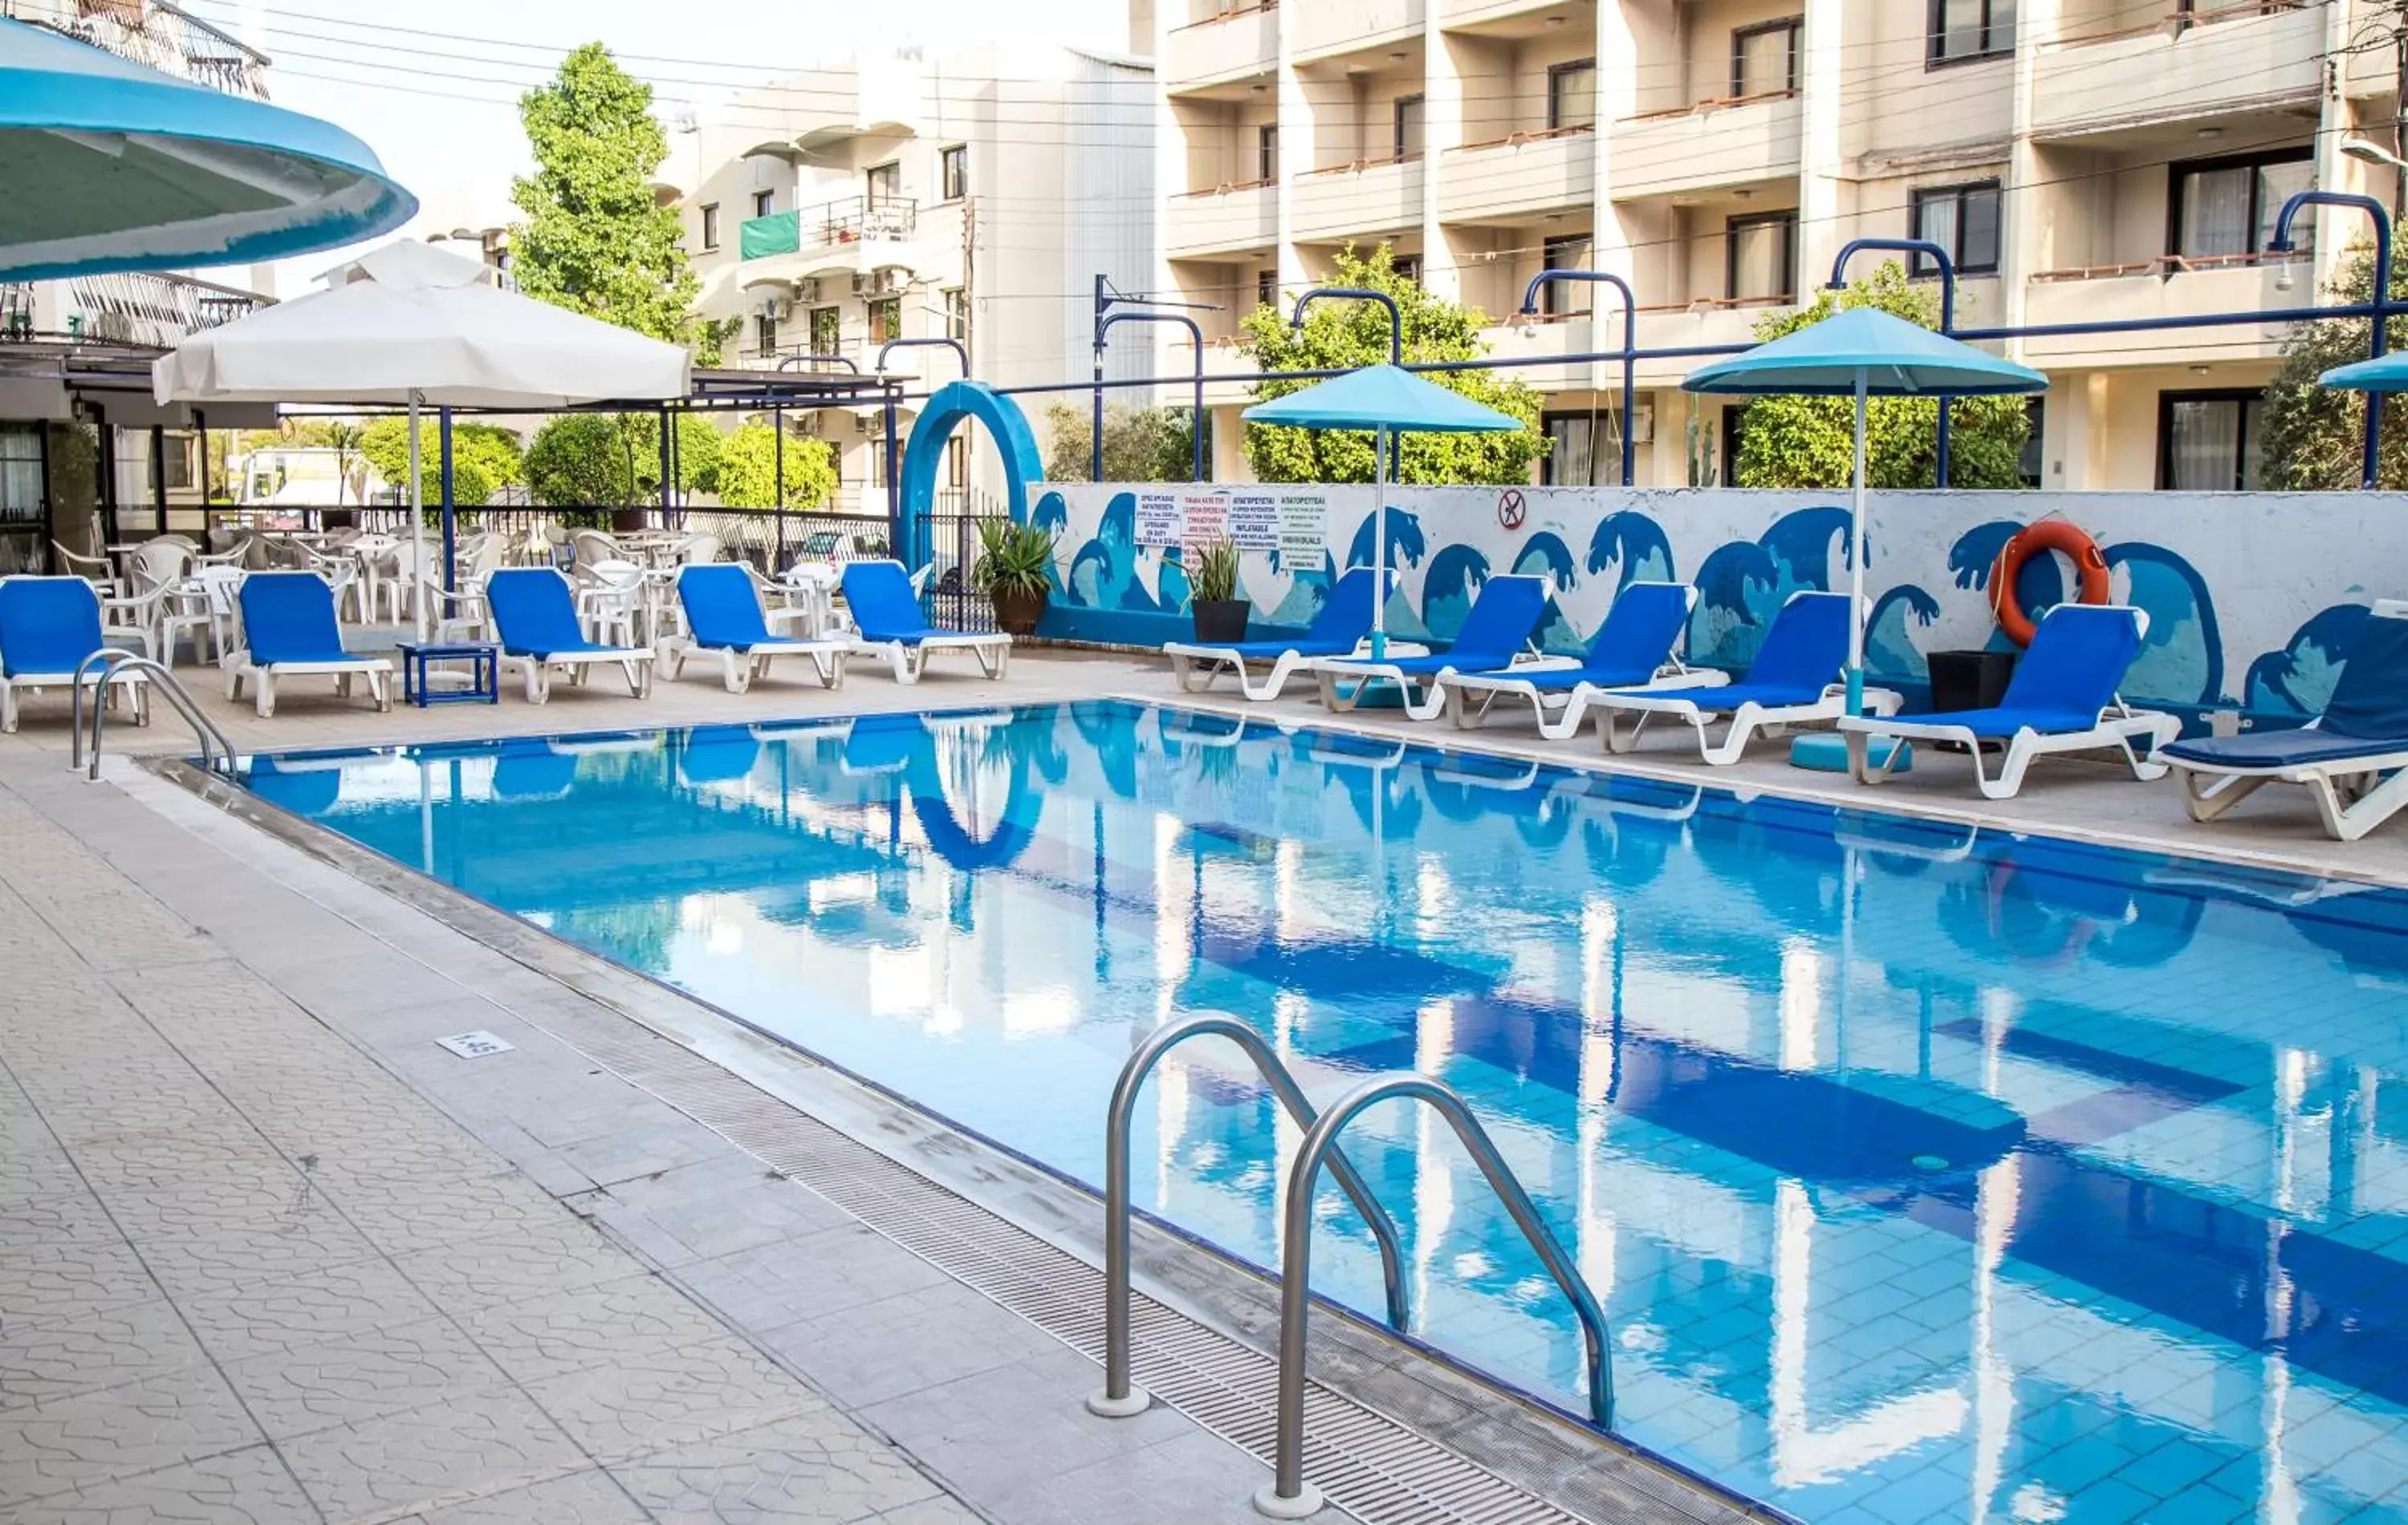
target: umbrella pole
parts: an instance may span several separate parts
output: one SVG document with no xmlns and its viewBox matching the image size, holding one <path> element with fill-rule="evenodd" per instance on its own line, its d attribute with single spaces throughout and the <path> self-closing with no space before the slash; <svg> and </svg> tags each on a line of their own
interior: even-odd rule
<svg viewBox="0 0 2408 1525">
<path fill-rule="evenodd" d="M 422 393 L 413 387 L 408 394 L 408 471 L 412 554 L 409 591 L 416 641 L 423 645 L 426 640 L 425 596 L 424 592 L 425 554 L 421 463 L 421 421 Z"/>
<path fill-rule="evenodd" d="M 1375 661 L 1383 660 L 1385 655 L 1384 607 L 1387 600 L 1385 511 L 1384 500 L 1389 436 L 1385 427 L 1376 432 L 1375 453 L 1374 559 L 1374 611 L 1371 634 L 1371 658 Z"/>
<path fill-rule="evenodd" d="M 1866 443 L 1868 414 L 1868 377 L 1860 368 L 1856 379 L 1853 454 L 1853 502 L 1850 527 L 1850 584 L 1848 660 L 1844 675 L 1846 714 L 1863 714 L 1863 583 L 1868 544 L 1866 529 Z M 1867 777 L 1869 745 L 1863 733 L 1849 732 L 1845 742 L 1850 774 L 1860 783 Z"/>
</svg>

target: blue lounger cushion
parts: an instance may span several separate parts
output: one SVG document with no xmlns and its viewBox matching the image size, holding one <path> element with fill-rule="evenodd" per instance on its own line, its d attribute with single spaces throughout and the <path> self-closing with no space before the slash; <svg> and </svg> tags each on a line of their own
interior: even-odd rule
<svg viewBox="0 0 2408 1525">
<path fill-rule="evenodd" d="M 2348 761 L 2353 759 L 2408 755 L 2408 737 L 2387 739 L 2344 736 L 2320 727 L 2253 731 L 2224 738 L 2200 738 L 2174 742 L 2160 750 L 2165 757 L 2243 770 L 2273 770 Z"/>
<path fill-rule="evenodd" d="M 676 585 L 695 644 L 708 649 L 731 649 L 743 653 L 758 646 L 785 643 L 770 632 L 749 572 L 734 563 L 691 565 L 680 570 Z"/>
<path fill-rule="evenodd" d="M 10 677 L 68 673 L 105 644 L 98 597 L 90 583 L 79 578 L 63 577 L 12 577 L 0 586 L 0 675 Z"/>
<path fill-rule="evenodd" d="M 1484 583 L 1446 653 L 1387 658 L 1366 665 L 1383 672 L 1391 669 L 1408 678 L 1432 676 L 1443 671 L 1491 672 L 1505 669 L 1528 643 L 1545 611 L 1550 588 L 1542 578 L 1511 574 L 1491 577 Z"/>
<path fill-rule="evenodd" d="M 863 639 L 869 642 L 916 645 L 931 638 L 960 634 L 929 625 L 921 612 L 920 604 L 900 564 L 889 561 L 853 562 L 843 567 L 840 583 L 849 608 Z"/>
<path fill-rule="evenodd" d="M 548 568 L 497 569 L 486 581 L 486 597 L 505 655 L 548 660 L 555 656 L 611 653 L 623 650 L 586 640 L 579 625 L 572 588 L 561 574 Z"/>
<path fill-rule="evenodd" d="M 2227 738 L 2201 738 L 2172 743 L 2162 750 L 2165 756 L 2208 765 L 2249 769 L 2300 767 L 2408 752 L 2408 618 L 2370 614 L 2354 639 L 2329 702 L 2314 728 L 2248 732 Z"/>
<path fill-rule="evenodd" d="M 244 579 L 236 594 L 243 623 L 244 644 L 252 662 L 258 666 L 337 664 L 359 660 L 345 649 L 337 621 L 333 590 L 314 573 L 305 571 L 256 572 Z"/>
<path fill-rule="evenodd" d="M 2142 626 L 2133 611 L 2126 608 L 2060 604 L 2044 614 L 1999 705 L 1985 709 L 1922 713 L 1901 718 L 1913 725 L 1961 727 L 1980 738 L 2008 739 L 2026 729 L 2042 734 L 2087 732 L 2100 726 L 2101 714 L 2117 704 L 2117 690 L 2140 650 Z"/>
</svg>

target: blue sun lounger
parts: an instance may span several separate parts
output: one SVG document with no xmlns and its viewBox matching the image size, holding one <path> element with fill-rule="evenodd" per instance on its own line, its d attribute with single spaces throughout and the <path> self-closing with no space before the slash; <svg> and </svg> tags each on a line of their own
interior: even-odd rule
<svg viewBox="0 0 2408 1525">
<path fill-rule="evenodd" d="M 750 569 L 736 563 L 688 564 L 678 571 L 676 586 L 692 639 L 666 647 L 670 680 L 679 679 L 689 649 L 715 652 L 722 661 L 724 684 L 730 694 L 743 694 L 755 678 L 766 674 L 774 657 L 801 656 L 809 658 L 823 687 L 840 688 L 852 642 L 846 640 L 808 640 L 772 634 Z"/>
<path fill-rule="evenodd" d="M 344 646 L 337 617 L 334 590 L 313 571 L 254 572 L 243 578 L 235 594 L 241 644 L 228 657 L 225 681 L 228 700 L 238 700 L 246 679 L 255 683 L 255 712 L 264 719 L 274 715 L 278 680 L 301 675 L 333 676 L 337 697 L 349 698 L 353 678 L 365 678 L 372 702 L 380 712 L 392 709 L 392 664 L 385 659 L 351 654 Z"/>
<path fill-rule="evenodd" d="M 1499 674 L 1450 674 L 1438 681 L 1446 697 L 1448 716 L 1458 728 L 1477 728 L 1498 699 L 1526 700 L 1533 707 L 1541 735 L 1554 741 L 1577 735 L 1593 694 L 1605 690 L 1640 688 L 1684 680 L 1690 686 L 1718 679 L 1720 674 L 1691 674 L 1672 655 L 1698 596 L 1695 587 L 1676 583 L 1635 581 L 1619 592 L 1601 626 L 1579 663 L 1557 667 L 1527 667 Z"/>
<path fill-rule="evenodd" d="M 2179 735 L 2180 722 L 2170 714 L 2131 709 L 2115 693 L 2140 649 L 2147 626 L 2146 612 L 2128 606 L 2060 604 L 2044 614 L 1998 707 L 1897 717 L 1843 717 L 1842 730 L 1875 738 L 1959 742 L 1971 757 L 1976 783 L 1985 798 L 2013 798 L 2035 757 L 2057 753 L 2116 748 L 2141 780 L 2161 778 L 2167 770 L 2157 750 Z M 1995 777 L 1984 771 L 1982 742 L 2003 741 L 2006 749 Z M 1891 747 L 1878 768 L 1867 770 L 1863 782 L 1879 783 L 1886 776 L 1901 749 Z"/>
<path fill-rule="evenodd" d="M 917 683 L 930 655 L 940 651 L 958 650 L 970 652 L 988 679 L 997 681 L 1006 675 L 1010 646 L 1010 635 L 942 629 L 926 624 L 910 577 L 899 561 L 867 560 L 844 564 L 840 586 L 859 636 L 853 649 L 887 661 L 898 683 Z"/>
<path fill-rule="evenodd" d="M 78 667 L 88 657 L 109 645 L 103 628 L 99 597 L 91 583 L 77 576 L 12 575 L 0 578 L 0 733 L 15 733 L 19 726 L 19 691 L 73 686 Z M 129 698 L 136 725 L 148 725 L 148 691 L 140 672 L 111 670 L 106 680 L 107 692 L 122 692 Z M 101 669 L 96 666 L 82 681 L 100 697 Z"/>
<path fill-rule="evenodd" d="M 1715 767 L 1738 762 L 1756 733 L 1774 727 L 1837 720 L 1846 712 L 1845 689 L 1841 680 L 1848 655 L 1851 600 L 1847 594 L 1807 590 L 1794 593 L 1777 612 L 1747 672 L 1737 683 L 1654 689 L 1612 689 L 1591 694 L 1590 706 L 1602 710 L 1599 737 L 1608 752 L 1629 753 L 1649 720 L 1661 716 L 1691 727 L 1704 762 Z M 1879 712 L 1892 712 L 1901 700 L 1893 691 L 1867 689 L 1864 700 Z M 1726 714 L 1729 721 L 1721 742 L 1711 741 L 1710 727 Z M 1614 725 L 1617 712 L 1634 717 L 1627 735 Z"/>
<path fill-rule="evenodd" d="M 1234 674 L 1243 698 L 1259 702 L 1278 698 L 1289 677 L 1307 669 L 1314 659 L 1352 655 L 1361 651 L 1372 626 L 1374 574 L 1369 568 L 1356 568 L 1340 576 L 1300 639 L 1293 640 L 1267 640 L 1215 645 L 1173 641 L 1161 648 L 1171 661 L 1175 681 L 1182 692 L 1201 692 L 1210 688 L 1224 669 Z M 1249 677 L 1252 664 L 1269 662 L 1269 669 L 1259 681 Z"/>
<path fill-rule="evenodd" d="M 1372 659 L 1367 656 L 1322 658 L 1312 663 L 1324 706 L 1334 712 L 1352 710 L 1377 685 L 1393 683 L 1402 695 L 1405 714 L 1419 721 L 1435 717 L 1448 703 L 1440 681 L 1450 674 L 1491 674 L 1508 671 L 1526 650 L 1544 615 L 1550 590 L 1550 580 L 1527 574 L 1498 574 L 1486 579 L 1447 652 Z"/>
<path fill-rule="evenodd" d="M 651 649 L 605 645 L 586 639 L 579 626 L 573 589 L 565 575 L 550 567 L 496 569 L 486 581 L 486 602 L 502 647 L 501 666 L 523 670 L 527 701 L 536 704 L 547 702 L 551 671 L 556 669 L 568 676 L 573 686 L 582 687 L 593 666 L 611 663 L 621 667 L 634 697 L 648 697 L 654 653 Z"/>
<path fill-rule="evenodd" d="M 2163 749 L 2162 759 L 2182 770 L 2189 813 L 2195 821 L 2214 821 L 2267 783 L 2296 784 L 2309 789 L 2326 830 L 2336 841 L 2357 841 L 2408 803 L 2408 601 L 2376 601 L 2346 656 L 2333 692 L 2322 713 L 2303 727 L 2179 741 Z"/>
</svg>

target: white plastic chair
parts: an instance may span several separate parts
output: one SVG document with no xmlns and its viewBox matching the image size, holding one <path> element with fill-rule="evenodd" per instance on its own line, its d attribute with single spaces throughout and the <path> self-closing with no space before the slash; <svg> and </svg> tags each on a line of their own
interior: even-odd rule
<svg viewBox="0 0 2408 1525">
<path fill-rule="evenodd" d="M 234 645 L 236 615 L 235 595 L 247 570 L 237 566 L 215 565 L 201 568 L 194 579 L 172 591 L 163 601 L 159 622 L 161 660 L 172 669 L 181 640 L 190 634 L 195 665 L 206 664 L 213 658 L 222 663 Z"/>
</svg>

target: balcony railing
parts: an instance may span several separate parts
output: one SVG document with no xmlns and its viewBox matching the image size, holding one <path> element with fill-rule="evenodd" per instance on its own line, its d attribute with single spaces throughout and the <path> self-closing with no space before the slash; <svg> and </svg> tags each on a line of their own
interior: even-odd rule
<svg viewBox="0 0 2408 1525">
<path fill-rule="evenodd" d="M 739 257 L 747 260 L 867 241 L 893 241 L 910 237 L 916 230 L 917 200 L 896 197 L 872 198 L 853 197 L 744 221 L 739 227 Z"/>
<path fill-rule="evenodd" d="M 254 294 L 178 276 L 136 271 L 65 278 L 62 285 L 57 331 L 72 338 L 166 350 L 194 334 L 239 319 L 271 304 Z"/>
<path fill-rule="evenodd" d="M 265 78 L 269 58 L 166 0 L 0 0 L 0 17 L 44 27 L 190 82 L 227 94 L 265 100 L 267 96 Z"/>
</svg>

